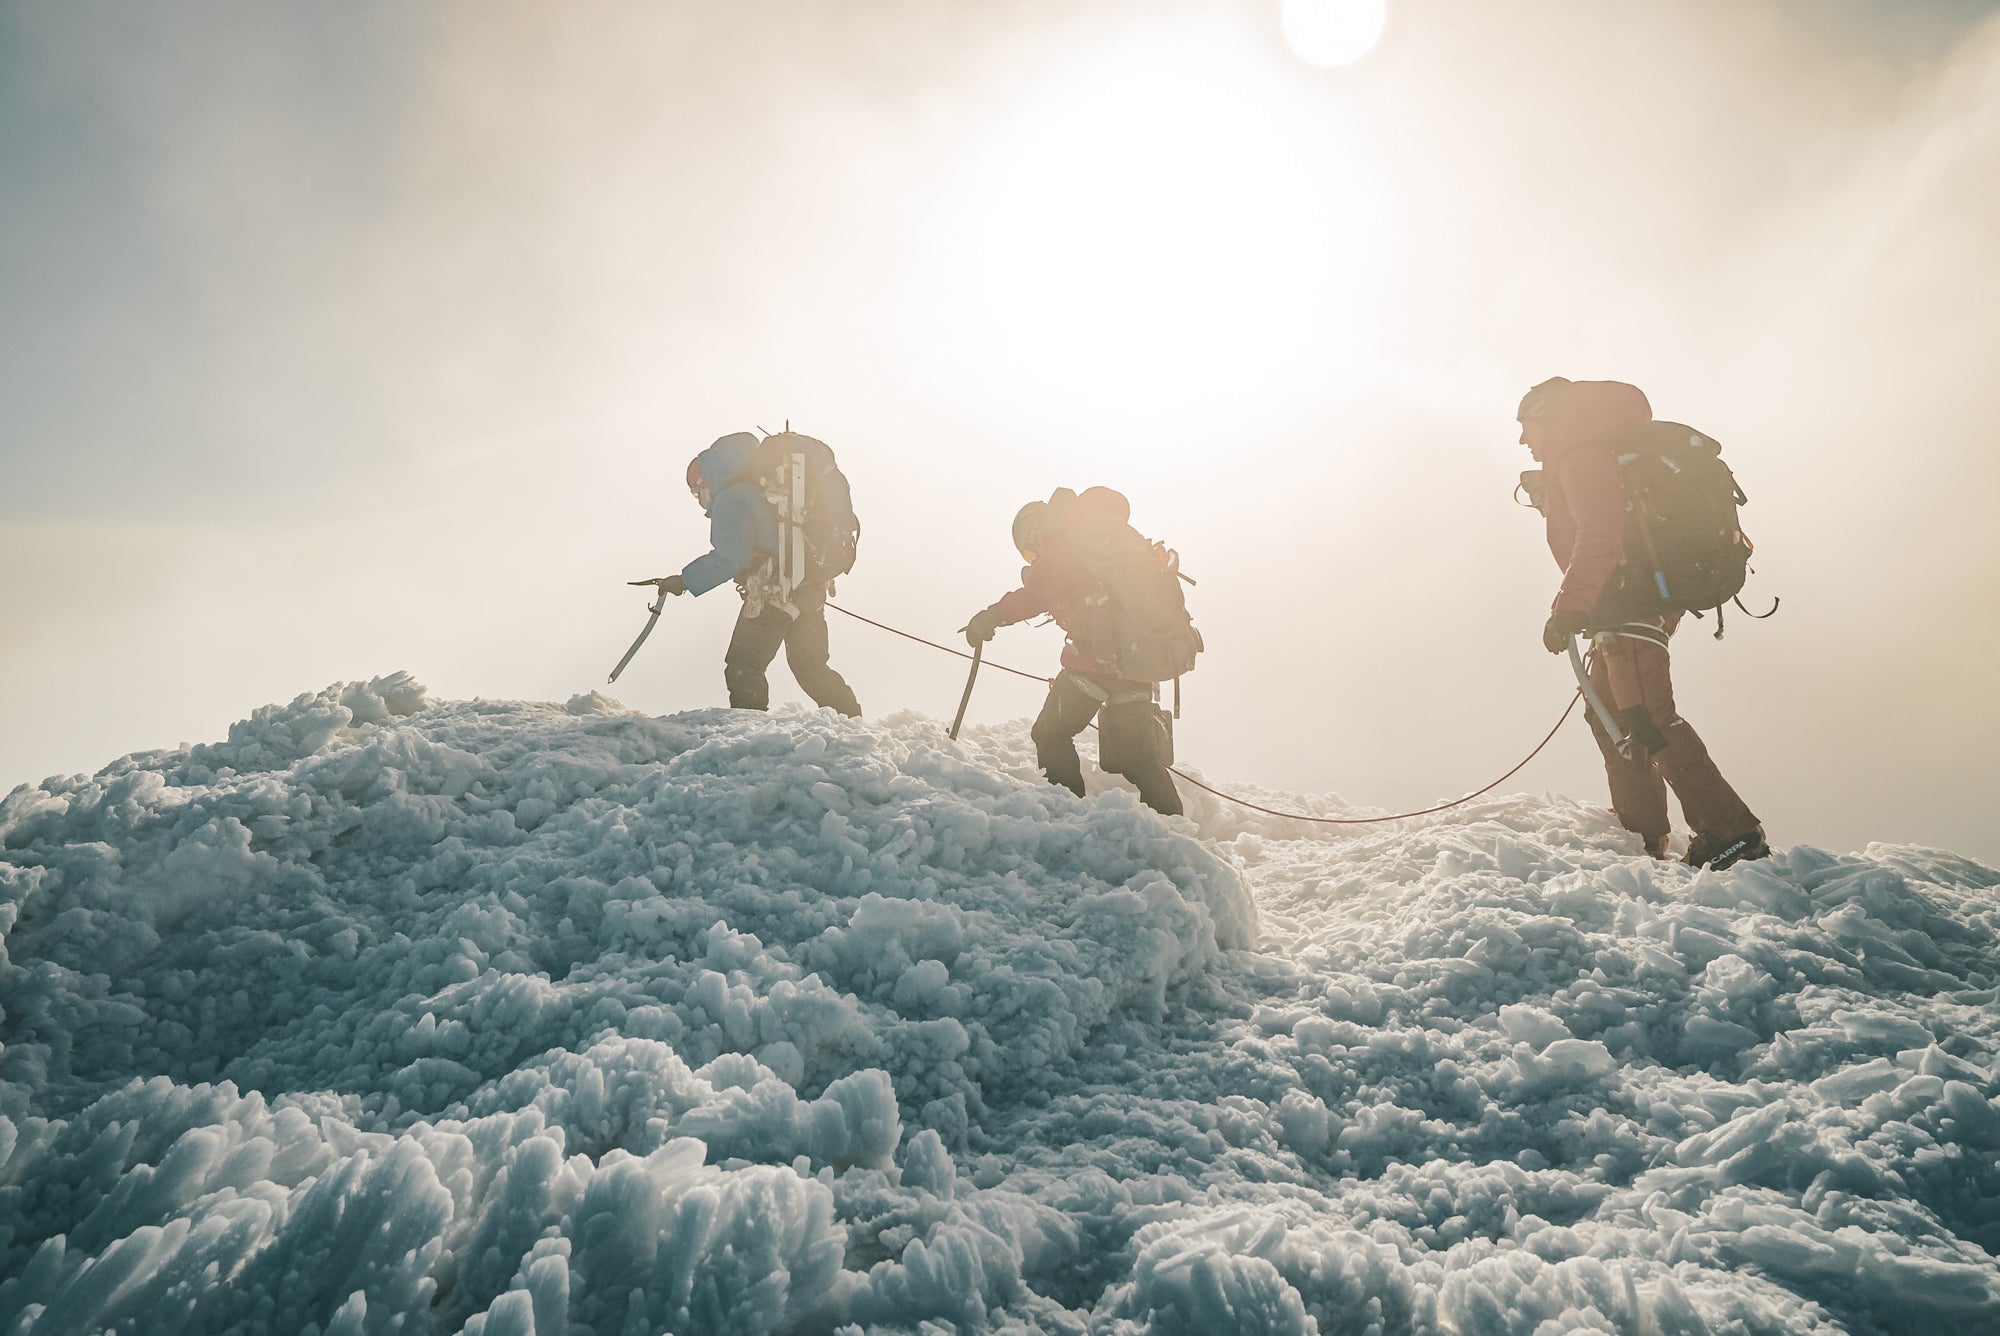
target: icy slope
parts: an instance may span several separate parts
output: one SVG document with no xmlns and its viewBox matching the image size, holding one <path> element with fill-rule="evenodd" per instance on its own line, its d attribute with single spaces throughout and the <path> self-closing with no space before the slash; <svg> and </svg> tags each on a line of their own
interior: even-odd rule
<svg viewBox="0 0 2000 1336">
<path fill-rule="evenodd" d="M 1989 1332 L 2000 1329 L 2000 873 L 1926 850 L 1840 858 L 1806 849 L 1719 876 L 1651 865 L 1594 809 L 1520 798 L 1356 836 L 1198 807 L 1195 825 L 1161 822 L 1120 791 L 1080 803 L 1034 777 L 1021 729 L 989 730 L 957 748 L 927 719 L 855 724 L 825 714 L 632 716 L 609 702 L 432 705 L 402 676 L 262 710 L 218 745 L 131 757 L 95 776 L 17 790 L 0 803 L 0 1325 L 3 1332 L 1219 1332 Z"/>
</svg>

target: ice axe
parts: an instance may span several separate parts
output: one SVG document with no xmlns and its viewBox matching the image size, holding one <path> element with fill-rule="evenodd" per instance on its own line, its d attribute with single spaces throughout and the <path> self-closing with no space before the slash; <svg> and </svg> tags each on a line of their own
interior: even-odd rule
<svg viewBox="0 0 2000 1336">
<path fill-rule="evenodd" d="M 614 683 L 646 641 L 659 619 L 668 596 L 668 577 L 628 582 L 628 584 L 637 587 L 654 587 L 657 591 L 657 598 L 648 608 L 649 618 L 635 640 L 611 672 L 607 682 Z"/>
<path fill-rule="evenodd" d="M 1592 685 L 1580 651 L 1578 637 L 1571 635 L 1568 644 L 1568 656 L 1580 690 L 1591 710 L 1595 714 L 1619 753 L 1629 759 L 1633 754 L 1633 741 L 1620 726 L 1613 712 Z"/>
<path fill-rule="evenodd" d="M 951 740 L 957 740 L 971 697 L 983 654 L 983 643 L 974 645 L 971 660 L 971 666 L 962 696 L 948 735 Z"/>
</svg>

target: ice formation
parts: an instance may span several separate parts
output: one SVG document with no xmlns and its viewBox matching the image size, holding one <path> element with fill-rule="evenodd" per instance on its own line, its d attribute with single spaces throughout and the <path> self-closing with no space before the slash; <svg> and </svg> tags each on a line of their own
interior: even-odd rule
<svg viewBox="0 0 2000 1336">
<path fill-rule="evenodd" d="M 1803 847 L 1717 875 L 1649 862 L 1599 809 L 1554 799 L 1497 798 L 1444 817 L 1351 831 L 1238 814 L 1198 795 L 1189 820 L 1162 821 L 1116 787 L 1082 801 L 1039 781 L 1019 724 L 949 742 L 931 719 L 852 722 L 824 713 L 637 715 L 596 694 L 552 705 L 434 702 L 404 674 L 260 710 L 217 744 L 139 755 L 0 800 L 0 1333 L 975 1333 L 1964 1333 L 2000 1331 L 2000 873 L 1942 852 L 1888 846 L 1844 857 Z"/>
</svg>

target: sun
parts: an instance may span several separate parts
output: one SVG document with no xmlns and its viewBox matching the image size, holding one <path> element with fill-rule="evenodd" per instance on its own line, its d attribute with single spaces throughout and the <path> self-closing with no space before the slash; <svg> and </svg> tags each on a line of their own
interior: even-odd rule
<svg viewBox="0 0 2000 1336">
<path fill-rule="evenodd" d="M 1329 68 L 1350 65 L 1368 54 L 1380 40 L 1387 22 L 1387 0 L 1283 0 L 1282 21 L 1287 40 L 1295 54 L 1312 65 Z"/>
</svg>

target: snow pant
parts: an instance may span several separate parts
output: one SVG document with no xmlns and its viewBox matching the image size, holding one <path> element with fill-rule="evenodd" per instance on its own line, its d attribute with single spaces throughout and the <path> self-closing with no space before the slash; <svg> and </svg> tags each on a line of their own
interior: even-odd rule
<svg viewBox="0 0 2000 1336">
<path fill-rule="evenodd" d="M 1081 763 L 1073 739 L 1100 716 L 1100 763 L 1103 769 L 1134 782 L 1144 803 L 1165 815 L 1180 815 L 1184 809 L 1170 773 L 1171 741 L 1166 718 L 1154 701 L 1155 688 L 1113 677 L 1084 674 L 1065 669 L 1053 680 L 1044 706 L 1030 729 L 1039 765 L 1049 780 L 1083 797 L 1085 792 Z"/>
<path fill-rule="evenodd" d="M 826 590 L 823 585 L 806 585 L 794 591 L 793 604 L 799 612 L 795 618 L 780 608 L 766 605 L 753 617 L 746 612 L 737 621 L 725 657 L 724 675 L 731 707 L 759 710 L 768 709 L 770 693 L 767 670 L 782 645 L 795 680 L 815 703 L 851 717 L 860 717 L 861 709 L 851 687 L 829 664 L 829 635 L 825 612 Z"/>
<path fill-rule="evenodd" d="M 1717 768 L 1696 731 L 1676 712 L 1667 642 L 1681 617 L 1674 614 L 1621 628 L 1592 648 L 1588 668 L 1589 680 L 1631 738 L 1632 756 L 1621 755 L 1594 712 L 1585 712 L 1606 766 L 1614 812 L 1625 828 L 1640 835 L 1652 849 L 1662 846 L 1670 828 L 1666 789 L 1671 786 L 1695 835 L 1725 840 L 1751 832 L 1759 822 Z"/>
</svg>

